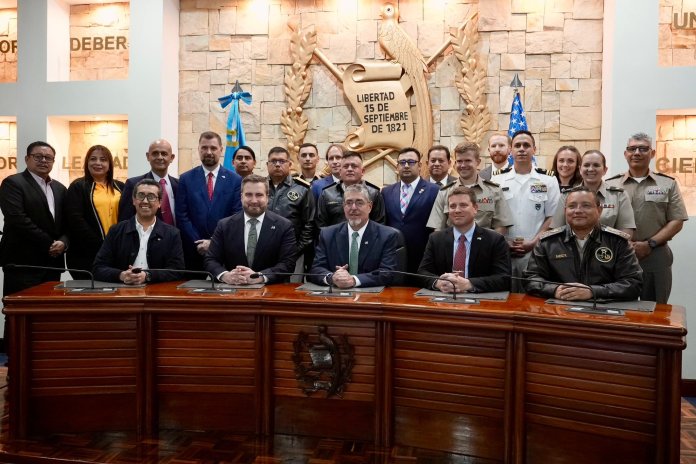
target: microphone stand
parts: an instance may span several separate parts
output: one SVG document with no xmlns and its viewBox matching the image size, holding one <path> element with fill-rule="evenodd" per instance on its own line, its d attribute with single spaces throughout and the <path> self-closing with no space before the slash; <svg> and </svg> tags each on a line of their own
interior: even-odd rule
<svg viewBox="0 0 696 464">
<path fill-rule="evenodd" d="M 210 272 L 206 271 L 193 270 L 177 269 L 155 268 L 141 269 L 143 268 L 134 268 L 130 271 L 136 274 L 141 272 L 156 271 L 160 272 L 185 273 L 203 275 L 211 278 L 211 283 L 210 287 L 207 287 L 193 288 L 188 292 L 197 294 L 204 293 L 225 294 L 234 293 L 236 290 L 232 288 L 220 288 L 215 286 L 215 277 Z"/>
<path fill-rule="evenodd" d="M 433 276 L 394 270 L 379 270 L 371 272 L 373 275 L 388 274 L 397 274 L 425 279 L 439 280 L 448 282 L 453 286 L 452 297 L 447 296 L 443 297 L 436 296 L 431 299 L 431 301 L 441 303 L 459 304 L 463 303 L 474 304 L 478 304 L 479 300 L 474 298 L 462 297 L 460 291 L 459 295 L 456 290 L 456 286 L 454 280 Z"/>
<path fill-rule="evenodd" d="M 31 269 L 64 272 L 80 272 L 89 275 L 90 279 L 90 287 L 79 287 L 69 288 L 65 287 L 68 293 L 111 293 L 115 292 L 115 287 L 95 287 L 95 279 L 93 273 L 90 271 L 82 269 L 62 268 L 46 266 L 27 265 L 19 264 L 12 264 L 12 263 L 4 266 L 6 270 L 17 269 Z"/>
<path fill-rule="evenodd" d="M 336 292 L 333 292 L 333 285 L 329 283 L 328 290 L 324 290 L 310 291 L 307 294 L 311 296 L 340 297 L 352 297 L 356 292 L 349 289 Z M 292 273 L 274 272 L 268 274 L 272 275 L 283 276 L 292 276 L 315 277 L 325 277 L 325 274 L 307 273 Z M 250 275 L 251 278 L 257 278 L 263 276 L 264 274 L 257 272 Z"/>
</svg>

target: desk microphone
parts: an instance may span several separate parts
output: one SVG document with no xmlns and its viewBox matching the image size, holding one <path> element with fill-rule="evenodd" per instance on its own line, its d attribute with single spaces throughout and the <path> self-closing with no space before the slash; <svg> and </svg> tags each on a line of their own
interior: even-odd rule
<svg viewBox="0 0 696 464">
<path fill-rule="evenodd" d="M 156 268 L 149 268 L 145 269 L 141 268 L 132 268 L 131 272 L 135 274 L 142 272 L 152 271 L 163 272 L 167 272 L 185 274 L 187 273 L 192 274 L 204 275 L 211 278 L 211 284 L 210 288 L 206 287 L 195 288 L 195 293 L 233 293 L 233 289 L 222 289 L 215 286 L 216 279 L 210 272 L 197 270 L 178 269 Z"/>
<path fill-rule="evenodd" d="M 110 293 L 115 292 L 115 287 L 95 287 L 95 279 L 93 273 L 90 271 L 82 269 L 62 268 L 46 266 L 15 264 L 10 263 L 3 267 L 8 270 L 15 269 L 32 269 L 65 272 L 77 272 L 89 275 L 90 279 L 90 287 L 75 287 L 66 290 L 70 293 Z"/>
<path fill-rule="evenodd" d="M 529 282 L 534 282 L 544 284 L 548 284 L 561 286 L 561 285 L 569 287 L 587 289 L 591 292 L 592 298 L 592 307 L 590 311 L 585 308 L 579 307 L 574 307 L 568 308 L 574 311 L 588 311 L 600 313 L 605 314 L 614 314 L 609 312 L 605 309 L 597 309 L 597 300 L 595 292 L 591 285 L 578 284 L 572 283 L 565 283 L 557 282 L 541 279 L 534 279 L 522 277 L 512 276 L 511 274 L 510 278 L 515 280 Z"/>
<path fill-rule="evenodd" d="M 452 280 L 430 275 L 421 274 L 394 270 L 376 270 L 371 272 L 372 275 L 391 274 L 396 274 L 427 279 L 437 280 L 449 282 L 453 286 L 452 297 L 434 297 L 431 301 L 449 303 L 476 302 L 476 300 L 474 299 L 462 297 L 458 298 L 455 282 Z M 461 295 L 460 291 L 459 295 Z"/>
<path fill-rule="evenodd" d="M 344 297 L 350 297 L 355 293 L 349 289 L 339 291 L 334 293 L 333 290 L 333 284 L 329 284 L 327 290 L 310 291 L 308 294 L 312 296 Z M 271 272 L 264 274 L 260 272 L 257 272 L 250 275 L 250 278 L 258 278 L 265 275 L 288 276 L 317 277 L 325 278 L 327 274 L 311 273 L 300 273 L 278 272 Z"/>
</svg>

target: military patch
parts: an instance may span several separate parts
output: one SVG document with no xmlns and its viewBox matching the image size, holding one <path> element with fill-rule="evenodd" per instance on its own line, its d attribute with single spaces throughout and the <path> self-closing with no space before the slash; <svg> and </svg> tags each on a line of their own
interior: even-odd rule
<svg viewBox="0 0 696 464">
<path fill-rule="evenodd" d="M 604 203 L 606 204 L 601 204 L 601 207 L 604 209 L 612 209 L 616 208 L 616 205 L 612 204 L 610 204 Z"/>
<path fill-rule="evenodd" d="M 494 203 L 494 199 L 490 197 L 483 197 L 476 200 L 481 204 L 492 204 Z"/>
<path fill-rule="evenodd" d="M 568 255 L 564 253 L 560 253 L 562 254 L 558 254 L 554 255 L 554 259 L 563 259 L 568 257 Z"/>
<path fill-rule="evenodd" d="M 607 247 L 599 247 L 595 252 L 595 258 L 599 261 L 603 263 L 607 263 L 611 261 L 613 257 L 613 254 L 611 250 Z"/>
<path fill-rule="evenodd" d="M 669 193 L 668 189 L 665 189 L 657 187 L 651 187 L 646 190 L 645 194 L 648 195 L 666 195 Z"/>
<path fill-rule="evenodd" d="M 295 191 L 291 190 L 287 193 L 288 200 L 289 199 L 294 202 L 295 201 L 297 201 L 300 197 L 299 193 Z"/>
<path fill-rule="evenodd" d="M 562 232 L 565 230 L 565 226 L 561 226 L 547 231 L 541 234 L 540 239 L 544 239 L 550 236 L 552 236 Z"/>
<path fill-rule="evenodd" d="M 542 210 L 541 209 L 541 205 L 542 204 L 539 203 L 535 204 L 535 209 L 538 211 Z"/>
<path fill-rule="evenodd" d="M 539 193 L 547 193 L 548 191 L 546 184 L 540 183 L 535 183 L 537 184 L 532 184 L 530 187 L 530 191 L 532 194 Z"/>
</svg>

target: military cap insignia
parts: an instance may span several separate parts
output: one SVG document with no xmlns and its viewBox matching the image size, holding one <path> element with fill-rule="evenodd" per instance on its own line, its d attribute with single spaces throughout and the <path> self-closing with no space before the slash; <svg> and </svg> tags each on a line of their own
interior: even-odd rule
<svg viewBox="0 0 696 464">
<path fill-rule="evenodd" d="M 292 201 L 297 201 L 300 197 L 299 193 L 295 191 L 291 190 L 287 193 L 288 200 L 289 199 Z"/>
</svg>

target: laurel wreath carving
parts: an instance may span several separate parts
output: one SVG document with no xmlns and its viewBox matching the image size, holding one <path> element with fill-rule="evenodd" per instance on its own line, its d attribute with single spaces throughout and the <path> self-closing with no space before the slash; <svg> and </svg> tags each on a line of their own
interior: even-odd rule
<svg viewBox="0 0 696 464">
<path fill-rule="evenodd" d="M 465 24 L 457 29 L 457 33 L 449 37 L 454 53 L 461 66 L 461 70 L 455 79 L 455 84 L 460 94 L 466 103 L 466 110 L 460 118 L 460 124 L 467 140 L 478 144 L 482 143 L 484 135 L 491 125 L 491 118 L 486 99 L 486 67 L 478 53 L 479 42 L 478 25 L 476 20 L 476 12 Z"/>
<path fill-rule="evenodd" d="M 310 93 L 312 84 L 312 74 L 308 72 L 308 67 L 317 44 L 317 34 L 313 28 L 302 29 L 298 23 L 289 23 L 293 33 L 291 37 L 290 50 L 293 65 L 287 69 L 284 81 L 284 87 L 287 103 L 287 107 L 282 110 L 281 117 L 281 130 L 285 135 L 288 142 L 287 147 L 293 159 L 297 160 L 300 145 L 302 144 L 308 128 L 308 118 L 302 108 Z"/>
</svg>

